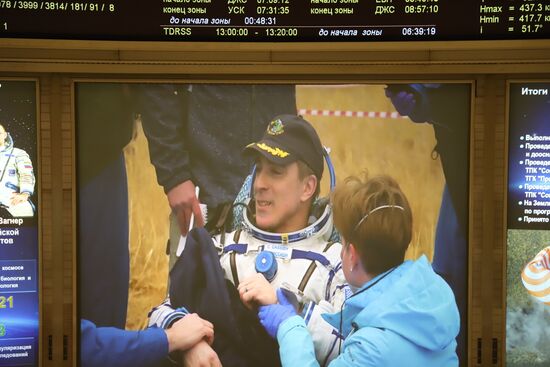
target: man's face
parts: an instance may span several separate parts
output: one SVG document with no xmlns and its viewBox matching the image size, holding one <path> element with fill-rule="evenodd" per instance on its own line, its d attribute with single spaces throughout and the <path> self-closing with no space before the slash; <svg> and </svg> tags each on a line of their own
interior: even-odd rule
<svg viewBox="0 0 550 367">
<path fill-rule="evenodd" d="M 254 182 L 254 193 L 256 212 L 256 224 L 260 229 L 277 233 L 286 233 L 296 231 L 305 227 L 307 223 L 308 207 L 308 200 L 310 196 L 307 182 L 308 178 L 300 179 L 298 164 L 295 162 L 285 166 L 277 165 L 270 162 L 261 155 L 256 161 L 256 174 Z"/>
</svg>

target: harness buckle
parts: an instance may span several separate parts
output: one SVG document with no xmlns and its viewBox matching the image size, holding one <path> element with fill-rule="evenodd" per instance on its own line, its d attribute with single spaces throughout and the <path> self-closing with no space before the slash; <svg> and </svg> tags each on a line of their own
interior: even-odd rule
<svg viewBox="0 0 550 367">
<path fill-rule="evenodd" d="M 259 253 L 262 251 L 263 251 L 264 247 L 265 246 L 261 245 L 254 249 L 247 249 L 247 250 L 244 254 L 245 256 L 258 254 Z"/>
</svg>

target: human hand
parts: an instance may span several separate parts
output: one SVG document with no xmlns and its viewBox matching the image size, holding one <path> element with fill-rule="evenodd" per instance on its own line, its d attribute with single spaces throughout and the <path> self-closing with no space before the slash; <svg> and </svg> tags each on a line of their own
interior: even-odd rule
<svg viewBox="0 0 550 367">
<path fill-rule="evenodd" d="M 397 89 L 396 86 L 388 86 L 385 90 L 385 94 L 391 101 L 398 113 L 403 116 L 408 116 L 412 114 L 417 104 L 415 96 L 412 92 L 405 89 Z"/>
<path fill-rule="evenodd" d="M 188 349 L 202 340 L 205 340 L 208 344 L 212 344 L 214 336 L 214 329 L 213 324 L 208 321 L 201 318 L 196 314 L 189 314 L 184 317 L 173 324 L 171 328 L 165 330 L 168 340 L 169 348 L 169 352 L 177 350 L 183 351 Z"/>
<path fill-rule="evenodd" d="M 294 307 L 287 299 L 281 289 L 277 289 L 278 304 L 276 304 L 265 306 L 260 306 L 258 314 L 261 323 L 269 334 L 276 339 L 279 325 L 287 319 L 297 314 Z"/>
<path fill-rule="evenodd" d="M 245 279 L 239 284 L 238 289 L 242 301 L 248 308 L 252 308 L 255 305 L 268 305 L 277 303 L 277 295 L 273 287 L 262 274 L 257 273 Z"/>
<path fill-rule="evenodd" d="M 22 192 L 24 193 L 13 193 L 10 199 L 10 205 L 15 205 L 19 204 L 28 200 L 30 196 L 30 194 L 26 192 Z"/>
<path fill-rule="evenodd" d="M 222 367 L 221 363 L 216 353 L 208 343 L 204 341 L 201 341 L 183 353 L 182 365 L 188 367 Z"/>
<path fill-rule="evenodd" d="M 410 120 L 416 123 L 422 123 L 427 122 L 431 124 L 433 119 L 428 91 L 439 88 L 440 84 L 423 84 L 413 83 L 415 84 L 393 85 L 388 85 L 385 90 L 385 94 L 390 100 L 399 114 L 403 116 L 408 116 Z"/>
<path fill-rule="evenodd" d="M 195 185 L 190 179 L 179 184 L 170 190 L 167 194 L 169 205 L 176 215 L 182 236 L 186 236 L 189 230 L 189 227 L 192 215 L 194 215 L 194 227 L 200 227 L 204 226 L 204 219 L 200 208 L 200 204 L 195 192 Z"/>
</svg>

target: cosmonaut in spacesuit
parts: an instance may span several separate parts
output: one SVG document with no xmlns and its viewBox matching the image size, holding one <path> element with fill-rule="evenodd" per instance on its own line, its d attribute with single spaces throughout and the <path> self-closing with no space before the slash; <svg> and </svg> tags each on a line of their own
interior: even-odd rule
<svg viewBox="0 0 550 367">
<path fill-rule="evenodd" d="M 322 313 L 339 310 L 346 296 L 350 292 L 343 275 L 340 258 L 341 244 L 332 240 L 333 228 L 331 208 L 328 204 L 313 210 L 313 202 L 319 193 L 319 184 L 324 168 L 323 157 L 327 158 L 328 165 L 331 170 L 331 182 L 335 183 L 332 169 L 326 153 L 314 128 L 301 117 L 293 115 L 281 115 L 271 121 L 262 139 L 247 146 L 244 153 L 254 155 L 257 161 L 247 210 L 243 214 L 242 228 L 234 232 L 215 236 L 213 242 L 220 256 L 219 260 L 225 278 L 237 287 L 241 301 L 250 308 L 278 302 L 275 289 L 283 288 L 293 295 L 313 337 L 318 360 L 324 363 L 337 355 L 338 332 L 321 318 Z M 153 309 L 150 315 L 150 325 L 165 327 L 188 311 L 183 308 L 176 309 L 169 297 L 164 303 Z M 174 269 L 171 273 L 171 296 L 174 283 Z M 200 346 L 186 353 L 200 352 Z M 187 256 L 184 249 L 181 258 Z"/>
<path fill-rule="evenodd" d="M 34 215 L 34 209 L 32 204 L 29 199 L 34 192 L 35 178 L 32 163 L 28 154 L 23 150 L 15 147 L 10 134 L 5 130 L 4 126 L 0 124 L 0 206 L 9 212 L 12 217 L 30 217 Z"/>
</svg>

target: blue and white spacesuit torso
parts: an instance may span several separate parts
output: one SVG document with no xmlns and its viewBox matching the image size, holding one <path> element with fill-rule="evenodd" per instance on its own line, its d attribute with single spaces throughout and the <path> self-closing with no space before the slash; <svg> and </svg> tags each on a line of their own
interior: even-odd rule
<svg viewBox="0 0 550 367">
<path fill-rule="evenodd" d="M 322 367 L 338 355 L 338 342 L 341 337 L 336 329 L 322 318 L 321 314 L 339 311 L 345 299 L 351 295 L 351 290 L 347 284 L 342 270 L 340 254 L 342 245 L 338 242 L 333 223 L 331 206 L 321 199 L 314 202 L 312 211 L 320 214 L 310 217 L 310 224 L 301 230 L 290 233 L 274 233 L 261 230 L 252 223 L 245 208 L 251 199 L 253 175 L 249 175 L 245 181 L 235 201 L 232 226 L 239 229 L 232 232 L 217 235 L 212 239 L 220 254 L 220 262 L 225 278 L 229 280 L 236 286 L 243 280 L 259 272 L 263 274 L 273 287 L 285 289 L 295 294 L 303 317 L 314 342 L 316 357 Z M 175 319 L 184 316 L 187 311 L 183 309 L 173 310 L 168 296 L 164 303 L 154 308 L 150 314 L 149 324 L 167 328 Z M 327 150 L 325 156 L 331 177 L 331 190 L 335 183 L 335 176 Z M 182 237 L 179 241 L 177 255 L 182 253 L 186 240 Z"/>
<path fill-rule="evenodd" d="M 309 330 L 313 337 L 318 361 L 322 363 L 336 356 L 335 344 L 337 340 L 337 336 L 332 327 L 321 317 L 321 313 L 338 311 L 349 292 L 341 267 L 341 243 L 331 241 L 333 229 L 331 206 L 327 205 L 323 213 L 316 221 L 300 231 L 284 234 L 279 234 L 262 231 L 253 225 L 244 212 L 243 229 L 226 236 L 224 244 L 220 243 L 223 252 L 220 261 L 226 277 L 237 286 L 240 280 L 247 278 L 262 270 L 261 262 L 266 258 L 263 254 L 267 252 L 273 253 L 277 264 L 275 275 L 268 269 L 264 274 L 274 288 L 284 288 L 296 294 Z M 216 240 L 221 240 L 219 235 Z"/>
<path fill-rule="evenodd" d="M 321 317 L 322 313 L 338 311 L 349 292 L 349 288 L 345 282 L 340 259 L 341 243 L 331 241 L 333 230 L 331 206 L 327 205 L 319 218 L 302 230 L 284 234 L 262 231 L 252 224 L 244 212 L 242 228 L 233 232 L 215 236 L 214 243 L 221 253 L 220 261 L 225 277 L 238 286 L 239 282 L 259 272 L 264 274 L 274 288 L 283 288 L 296 294 L 302 314 L 313 337 L 317 358 L 320 363 L 326 363 L 337 355 L 338 334 L 334 328 Z M 164 303 L 153 310 L 150 315 L 150 325 L 165 326 L 174 321 L 176 311 L 171 309 L 169 298 Z"/>
</svg>

